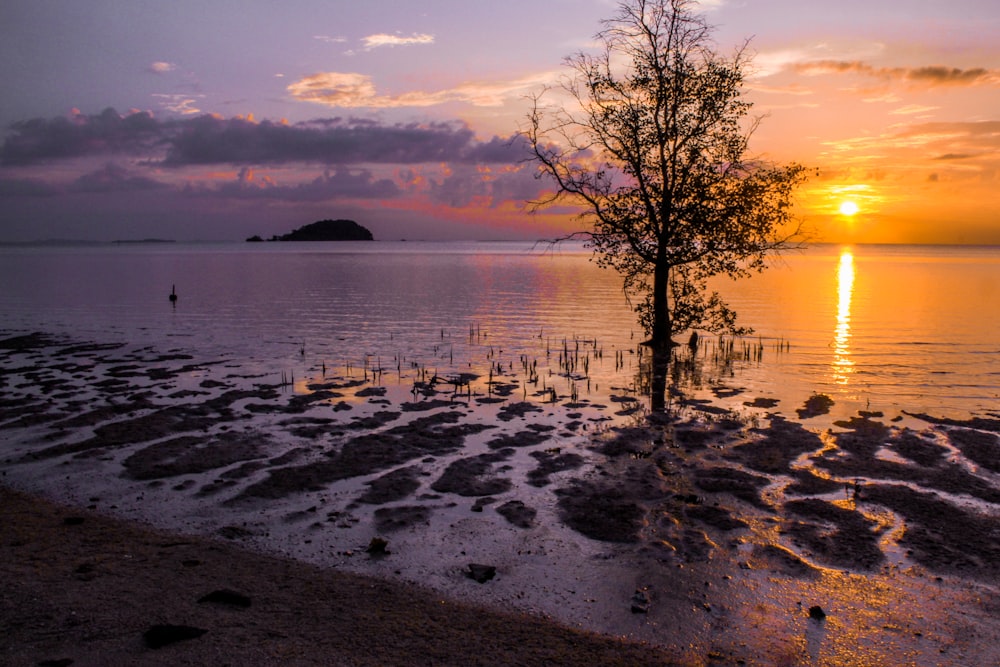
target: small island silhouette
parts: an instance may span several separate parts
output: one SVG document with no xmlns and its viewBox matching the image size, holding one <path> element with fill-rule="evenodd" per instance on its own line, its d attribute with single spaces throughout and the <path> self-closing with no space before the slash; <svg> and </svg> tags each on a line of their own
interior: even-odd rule
<svg viewBox="0 0 1000 667">
<path fill-rule="evenodd" d="M 372 241 L 374 236 L 369 230 L 352 220 L 339 219 L 337 220 L 321 220 L 299 228 L 287 234 L 271 236 L 270 241 Z M 261 242 L 265 240 L 256 235 L 245 240 L 249 242 Z"/>
</svg>

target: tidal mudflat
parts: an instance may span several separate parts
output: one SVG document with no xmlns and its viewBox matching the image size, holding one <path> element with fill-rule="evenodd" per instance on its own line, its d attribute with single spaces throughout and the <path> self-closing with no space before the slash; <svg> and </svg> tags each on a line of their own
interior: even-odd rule
<svg viewBox="0 0 1000 667">
<path fill-rule="evenodd" d="M 199 535 L 329 568 L 419 584 L 451 599 L 546 616 L 563 624 L 656 645 L 687 664 L 995 664 L 1000 658 L 1000 413 L 955 420 L 948 415 L 862 412 L 849 419 L 825 423 L 831 400 L 821 396 L 783 397 L 745 395 L 737 383 L 712 387 L 727 406 L 742 398 L 740 412 L 711 401 L 679 399 L 672 419 L 651 419 L 634 393 L 609 387 L 602 398 L 564 395 L 503 376 L 427 377 L 392 383 L 368 369 L 316 369 L 306 378 L 252 372 L 237 357 L 201 358 L 183 349 L 79 341 L 42 334 L 18 334 L 0 339 L 0 463 L 3 485 L 181 534 Z"/>
</svg>

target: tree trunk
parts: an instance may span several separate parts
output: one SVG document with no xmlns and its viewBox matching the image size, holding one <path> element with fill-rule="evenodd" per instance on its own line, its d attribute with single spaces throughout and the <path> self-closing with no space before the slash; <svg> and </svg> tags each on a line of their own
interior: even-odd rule
<svg viewBox="0 0 1000 667">
<path fill-rule="evenodd" d="M 655 413 L 664 411 L 666 404 L 665 394 L 671 347 L 672 349 L 670 309 L 668 294 L 669 287 L 670 267 L 666 260 L 665 249 L 661 244 L 658 254 L 657 262 L 654 267 L 652 308 L 653 322 L 650 345 L 652 352 L 651 381 L 651 408 Z"/>
<path fill-rule="evenodd" d="M 666 399 L 667 381 L 671 352 L 669 348 L 657 348 L 653 347 L 651 357 L 650 405 L 652 413 L 665 413 L 667 403 Z"/>
<path fill-rule="evenodd" d="M 658 251 L 657 261 L 654 267 L 652 304 L 653 314 L 651 345 L 654 349 L 658 348 L 667 349 L 672 348 L 670 309 L 668 296 L 670 273 L 671 268 L 666 259 L 665 248 L 661 247 Z"/>
</svg>

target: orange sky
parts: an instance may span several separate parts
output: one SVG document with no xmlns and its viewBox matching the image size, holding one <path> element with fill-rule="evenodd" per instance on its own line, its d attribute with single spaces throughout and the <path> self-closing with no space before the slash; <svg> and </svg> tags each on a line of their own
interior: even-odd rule
<svg viewBox="0 0 1000 667">
<path fill-rule="evenodd" d="M 355 217 L 382 238 L 537 238 L 570 228 L 565 209 L 527 216 L 524 203 L 539 193 L 529 168 L 503 147 L 524 122 L 530 95 L 559 80 L 562 57 L 591 48 L 601 20 L 615 14 L 615 0 L 513 0 L 470 8 L 458 0 L 417 0 L 402 7 L 388 0 L 346 4 L 305 0 L 285 6 L 248 1 L 235 22 L 225 5 L 204 2 L 57 4 L 9 0 L 0 23 L 0 58 L 9 65 L 0 72 L 0 123 L 6 130 L 0 162 L 0 241 L 58 237 L 108 239 L 166 235 L 181 240 L 270 236 L 323 217 Z M 723 53 L 749 39 L 754 58 L 746 94 L 763 118 L 751 148 L 767 159 L 805 163 L 813 176 L 800 192 L 798 211 L 813 240 L 832 242 L 1000 244 L 1000 7 L 995 0 L 915 0 L 905 3 L 847 0 L 819 3 L 796 0 L 700 0 Z M 857 206 L 853 215 L 840 212 L 845 201 Z"/>
</svg>

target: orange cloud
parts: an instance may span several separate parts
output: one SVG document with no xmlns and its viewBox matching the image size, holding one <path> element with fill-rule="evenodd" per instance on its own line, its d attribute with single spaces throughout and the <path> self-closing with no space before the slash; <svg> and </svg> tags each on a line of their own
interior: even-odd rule
<svg viewBox="0 0 1000 667">
<path fill-rule="evenodd" d="M 367 36 L 363 38 L 365 49 L 368 50 L 384 46 L 401 46 L 412 45 L 433 44 L 435 39 L 433 35 L 427 34 L 414 34 L 409 37 L 405 37 L 380 33 Z"/>
<path fill-rule="evenodd" d="M 546 72 L 514 80 L 482 83 L 469 82 L 450 89 L 429 92 L 413 91 L 395 95 L 379 95 L 370 76 L 357 73 L 321 72 L 304 77 L 288 86 L 287 90 L 294 99 L 342 108 L 378 108 L 425 107 L 457 102 L 478 106 L 500 106 L 507 100 L 524 94 L 556 79 L 558 72 Z"/>
<path fill-rule="evenodd" d="M 891 82 L 901 82 L 924 86 L 975 86 L 984 85 L 991 86 L 1000 84 L 1000 72 L 983 68 L 962 69 L 943 66 L 928 66 L 912 68 L 898 67 L 875 67 L 861 61 L 843 61 L 821 60 L 793 64 L 792 68 L 795 72 L 809 76 L 836 74 L 858 74 L 864 76 L 879 78 Z"/>
</svg>

